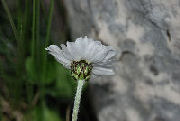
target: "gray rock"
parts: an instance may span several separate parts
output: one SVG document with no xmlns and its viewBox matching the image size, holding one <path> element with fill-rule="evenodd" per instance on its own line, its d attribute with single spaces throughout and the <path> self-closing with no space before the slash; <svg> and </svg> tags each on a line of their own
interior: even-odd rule
<svg viewBox="0 0 180 121">
<path fill-rule="evenodd" d="M 91 81 L 92 100 L 94 100 L 94 106 L 97 112 L 99 121 L 180 121 L 180 45 L 180 0 L 65 0 L 65 4 L 69 15 L 69 21 L 71 25 L 72 34 L 73 38 L 87 35 L 101 41 L 105 44 L 113 46 L 119 52 L 118 57 L 118 61 L 115 65 L 116 75 L 111 77 L 104 77 Z"/>
</svg>

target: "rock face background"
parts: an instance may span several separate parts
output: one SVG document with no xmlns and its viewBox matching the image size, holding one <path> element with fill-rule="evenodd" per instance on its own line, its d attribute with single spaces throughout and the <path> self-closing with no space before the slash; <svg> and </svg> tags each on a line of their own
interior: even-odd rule
<svg viewBox="0 0 180 121">
<path fill-rule="evenodd" d="M 87 35 L 101 41 L 106 44 L 114 46 L 119 51 L 118 61 L 115 65 L 116 75 L 111 77 L 103 77 L 93 81 L 91 81 L 91 85 L 92 97 L 99 121 L 180 121 L 180 0 L 64 0 L 68 12 L 73 38 Z"/>
</svg>

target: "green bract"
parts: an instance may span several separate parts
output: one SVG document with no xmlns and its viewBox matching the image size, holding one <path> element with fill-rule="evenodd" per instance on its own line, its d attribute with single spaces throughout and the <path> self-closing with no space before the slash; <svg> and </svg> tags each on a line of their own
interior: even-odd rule
<svg viewBox="0 0 180 121">
<path fill-rule="evenodd" d="M 73 77 L 74 78 L 77 80 L 86 80 L 86 81 L 90 79 L 90 77 L 92 69 L 92 64 L 88 62 L 85 60 L 81 60 L 79 61 L 73 61 L 71 64 L 71 74 Z"/>
</svg>

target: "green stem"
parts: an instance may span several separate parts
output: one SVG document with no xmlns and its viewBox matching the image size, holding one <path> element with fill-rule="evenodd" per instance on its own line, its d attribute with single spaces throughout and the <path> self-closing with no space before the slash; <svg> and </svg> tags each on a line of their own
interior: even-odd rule
<svg viewBox="0 0 180 121">
<path fill-rule="evenodd" d="M 52 18 L 54 6 L 54 0 L 51 0 L 50 4 L 49 15 L 48 16 L 49 20 L 48 18 L 47 28 L 46 35 L 45 46 L 43 47 L 43 51 L 42 55 L 43 53 L 42 62 L 42 83 L 43 81 L 42 85 L 41 90 L 42 88 L 41 92 L 42 90 L 41 94 L 42 92 L 42 99 L 44 99 L 45 93 L 44 95 L 45 91 L 44 92 L 45 88 L 45 84 L 46 74 L 47 60 L 47 54 L 45 53 L 47 53 L 44 48 L 48 45 L 50 34 L 51 31 L 49 30 L 51 30 Z"/>
<path fill-rule="evenodd" d="M 33 60 L 34 62 L 35 50 L 35 24 L 36 20 L 35 22 L 36 18 L 36 2 L 37 1 L 33 0 L 33 15 L 32 19 L 33 17 L 32 22 L 32 45 L 31 49 L 32 48 L 31 52 L 32 54 Z"/>
<path fill-rule="evenodd" d="M 52 18 L 54 6 L 54 0 L 51 0 L 49 12 L 47 27 L 46 35 L 45 46 L 43 48 L 43 64 L 42 65 L 44 66 L 42 67 L 43 69 L 42 68 L 43 72 L 42 77 L 43 75 L 42 80 L 45 80 L 46 76 L 46 72 L 47 60 L 47 53 L 44 48 L 47 47 L 49 41 L 51 26 L 52 22 Z"/>
<path fill-rule="evenodd" d="M 48 18 L 47 29 L 46 34 L 45 47 L 48 45 L 50 34 L 51 27 L 52 21 L 53 12 L 54 6 L 54 0 L 51 0 L 50 2 L 50 6 Z"/>
<path fill-rule="evenodd" d="M 79 108 L 80 106 L 81 96 L 82 88 L 85 82 L 84 80 L 79 80 L 78 82 L 77 91 L 76 92 L 74 104 L 72 117 L 72 121 L 77 121 L 78 117 Z"/>
<path fill-rule="evenodd" d="M 12 29 L 15 36 L 15 39 L 18 40 L 19 39 L 17 30 L 13 21 L 13 19 L 7 4 L 6 4 L 5 0 L 1 0 L 3 6 L 8 16 Z"/>
</svg>

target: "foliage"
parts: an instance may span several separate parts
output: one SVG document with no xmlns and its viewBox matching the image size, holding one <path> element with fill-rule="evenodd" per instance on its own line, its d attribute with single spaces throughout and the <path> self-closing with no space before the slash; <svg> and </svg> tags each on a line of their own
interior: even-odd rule
<svg viewBox="0 0 180 121">
<path fill-rule="evenodd" d="M 72 79 L 68 70 L 66 70 L 58 63 L 51 57 L 46 54 L 45 47 L 50 44 L 55 42 L 50 41 L 52 38 L 51 33 L 51 27 L 53 16 L 54 4 L 54 0 L 50 0 L 49 7 L 50 8 L 46 8 L 43 1 L 37 0 L 20 0 L 14 1 L 16 6 L 10 10 L 6 0 L 1 0 L 1 1 L 0 18 L 1 25 L 0 26 L 0 92 L 0 96 L 1 108 L 3 113 L 0 114 L 0 120 L 5 121 L 15 120 L 20 121 L 41 121 L 39 120 L 48 121 L 63 121 L 65 117 L 61 116 L 57 113 L 58 108 L 56 105 L 50 108 L 47 102 L 49 101 L 51 102 L 53 98 L 61 98 L 66 99 L 66 106 L 70 103 L 73 98 L 72 96 L 76 85 Z M 63 42 L 67 34 L 65 30 L 63 37 L 62 35 L 61 42 Z"/>
</svg>

